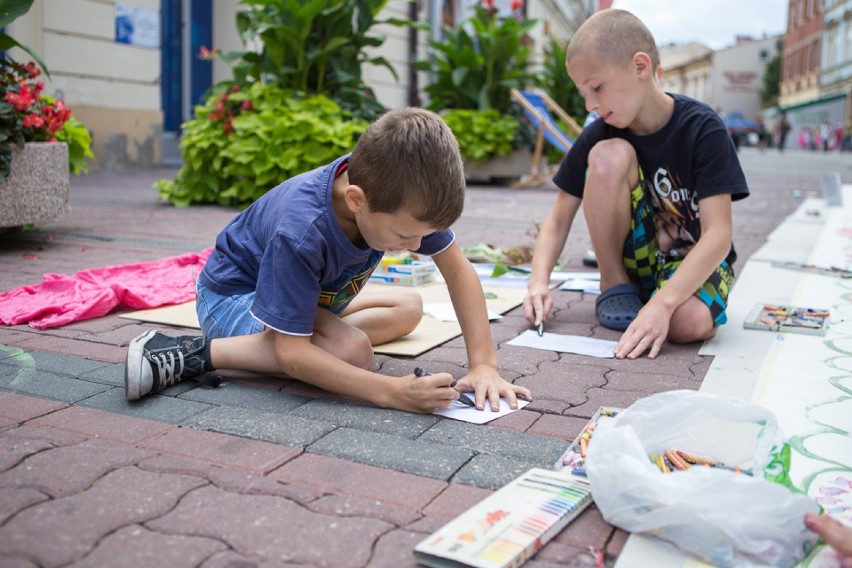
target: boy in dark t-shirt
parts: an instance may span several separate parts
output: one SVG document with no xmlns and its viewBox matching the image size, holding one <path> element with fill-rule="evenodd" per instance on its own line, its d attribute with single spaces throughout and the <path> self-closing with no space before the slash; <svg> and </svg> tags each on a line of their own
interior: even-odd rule
<svg viewBox="0 0 852 568">
<path fill-rule="evenodd" d="M 132 401 L 187 378 L 203 379 L 212 369 L 237 369 L 298 379 L 330 391 L 372 402 L 379 406 L 424 413 L 449 406 L 461 391 L 475 392 L 476 407 L 498 409 L 501 395 L 516 409 L 518 396 L 531 399 L 530 390 L 507 382 L 499 375 L 481 283 L 448 228 L 461 216 L 464 200 L 465 179 L 457 142 L 439 115 L 421 109 L 409 108 L 387 112 L 362 135 L 351 155 L 282 183 L 236 216 L 217 237 L 215 248 L 199 278 L 197 308 L 203 336 L 172 337 L 152 330 L 134 339 L 128 349 L 125 383 L 127 398 Z M 384 253 L 404 250 L 430 255 L 446 280 L 464 336 L 469 360 L 468 374 L 456 383 L 448 373 L 397 378 L 371 372 L 374 346 L 410 333 L 422 318 L 422 301 L 418 293 L 404 290 L 359 294 Z"/>
<path fill-rule="evenodd" d="M 745 178 L 724 123 L 710 107 L 687 97 L 665 93 L 659 82 L 659 58 L 653 36 L 639 19 L 624 10 L 608 9 L 591 16 L 574 35 L 566 51 L 567 71 L 585 98 L 587 110 L 597 112 L 601 117 L 582 132 L 553 179 L 561 191 L 538 236 L 524 310 L 527 321 L 538 327 L 553 307 L 548 277 L 563 248 L 575 216 L 582 202 L 601 275 L 601 294 L 596 301 L 596 315 L 603 326 L 625 331 L 615 348 L 616 357 L 637 358 L 647 351 L 650 358 L 657 356 L 665 340 L 684 343 L 709 339 L 726 320 L 727 297 L 733 281 L 732 263 L 737 259 L 732 243 L 731 202 L 748 196 Z"/>
</svg>

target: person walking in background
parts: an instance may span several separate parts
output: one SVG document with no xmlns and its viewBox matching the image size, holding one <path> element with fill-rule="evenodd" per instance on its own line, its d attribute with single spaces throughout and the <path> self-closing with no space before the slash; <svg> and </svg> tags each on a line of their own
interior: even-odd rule
<svg viewBox="0 0 852 568">
<path fill-rule="evenodd" d="M 778 148 L 779 152 L 783 152 L 785 148 L 786 140 L 788 135 L 791 128 L 790 122 L 788 121 L 786 113 L 782 113 L 781 116 L 778 127 Z"/>
<path fill-rule="evenodd" d="M 592 15 L 578 30 L 567 47 L 567 72 L 582 94 L 588 111 L 596 111 L 601 117 L 581 132 L 553 179 L 559 190 L 555 203 L 542 226 L 536 242 L 524 308 L 525 319 L 534 326 L 542 324 L 554 305 L 550 292 L 550 274 L 563 249 L 577 211 L 583 207 L 601 273 L 601 294 L 596 301 L 596 315 L 603 326 L 624 331 L 614 351 L 617 358 L 656 357 L 666 339 L 683 344 L 710 338 L 726 320 L 727 297 L 733 282 L 732 201 L 748 197 L 748 185 L 724 122 L 712 108 L 690 98 L 665 92 L 658 78 L 659 57 L 653 35 L 637 17 L 625 10 L 607 9 Z"/>
</svg>

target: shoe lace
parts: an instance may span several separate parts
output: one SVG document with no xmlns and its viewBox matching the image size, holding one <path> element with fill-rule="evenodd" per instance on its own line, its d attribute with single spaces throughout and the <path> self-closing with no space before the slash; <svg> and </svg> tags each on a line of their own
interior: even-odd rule
<svg viewBox="0 0 852 568">
<path fill-rule="evenodd" d="M 159 379 L 159 387 L 162 388 L 169 386 L 179 381 L 184 368 L 184 355 L 181 350 L 177 349 L 161 353 L 157 353 L 151 354 L 151 359 L 155 364 L 158 371 Z"/>
</svg>

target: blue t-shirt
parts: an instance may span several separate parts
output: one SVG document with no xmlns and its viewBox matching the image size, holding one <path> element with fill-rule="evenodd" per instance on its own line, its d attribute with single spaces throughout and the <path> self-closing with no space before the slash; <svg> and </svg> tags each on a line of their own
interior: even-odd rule
<svg viewBox="0 0 852 568">
<path fill-rule="evenodd" d="M 603 139 L 622 138 L 629 142 L 635 150 L 644 181 L 646 192 L 657 215 L 677 237 L 676 244 L 686 250 L 697 242 L 701 234 L 698 203 L 701 199 L 720 194 L 730 194 L 733 201 L 748 197 L 749 190 L 734 146 L 723 122 L 716 112 L 705 104 L 675 93 L 673 115 L 660 131 L 647 135 L 639 136 L 626 129 L 615 128 L 598 119 L 583 130 L 552 180 L 559 188 L 579 198 L 583 196 L 589 152 L 594 145 Z M 726 260 L 731 264 L 737 259 L 733 244 Z"/>
<path fill-rule="evenodd" d="M 308 335 L 312 333 L 317 305 L 338 313 L 361 291 L 383 255 L 382 251 L 358 247 L 347 238 L 334 213 L 332 202 L 332 188 L 335 174 L 348 159 L 347 155 L 326 166 L 295 176 L 271 190 L 234 218 L 217 237 L 216 245 L 200 276 L 201 283 L 219 295 L 230 296 L 256 292 L 251 314 L 266 326 L 287 334 Z M 455 237 L 451 230 L 434 233 L 423 238 L 417 254 L 436 255 L 451 245 Z"/>
</svg>

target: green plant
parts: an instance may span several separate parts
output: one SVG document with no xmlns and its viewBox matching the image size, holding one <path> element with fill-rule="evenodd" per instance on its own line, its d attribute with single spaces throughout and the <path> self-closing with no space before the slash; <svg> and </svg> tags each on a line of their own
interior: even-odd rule
<svg viewBox="0 0 852 568">
<path fill-rule="evenodd" d="M 549 48 L 545 51 L 541 71 L 534 82 L 543 90 L 564 110 L 582 126 L 587 114 L 584 99 L 567 73 L 566 64 L 566 48 L 551 36 Z"/>
<path fill-rule="evenodd" d="M 259 50 L 252 49 L 221 54 L 222 59 L 231 65 L 235 83 L 243 85 L 253 82 L 267 82 L 282 88 L 310 94 L 325 94 L 355 116 L 373 119 L 385 110 L 362 78 L 362 64 L 367 63 L 383 66 L 396 78 L 396 71 L 385 58 L 368 55 L 366 49 L 381 46 L 385 37 L 368 35 L 374 25 L 383 23 L 401 25 L 407 21 L 394 19 L 378 20 L 377 15 L 388 0 L 241 0 L 248 9 L 237 13 L 236 24 L 241 39 L 246 46 L 260 46 Z"/>
<path fill-rule="evenodd" d="M 26 142 L 64 142 L 68 145 L 70 171 L 75 174 L 88 172 L 87 157 L 93 157 L 90 134 L 80 122 L 73 117 L 70 109 L 66 107 L 63 100 L 43 95 L 44 83 L 36 80 L 43 71 L 47 74 L 46 66 L 32 50 L 21 44 L 0 30 L 0 49 L 4 52 L 0 60 L 0 180 L 5 179 L 9 174 L 14 146 L 22 147 Z M 24 14 L 30 9 L 33 0 L 0 0 L 0 26 L 5 26 Z M 4 51 L 14 47 L 22 48 L 38 63 L 30 62 L 25 65 L 10 59 Z"/>
<path fill-rule="evenodd" d="M 325 164 L 351 150 L 357 138 L 367 127 L 367 121 L 349 119 L 337 104 L 323 95 L 309 96 L 280 88 L 274 85 L 256 82 L 243 89 L 235 84 L 226 89 L 222 86 L 195 109 L 195 118 L 184 124 L 181 145 L 184 164 L 174 179 L 155 182 L 161 197 L 180 207 L 196 203 L 212 203 L 225 206 L 249 204 L 279 183 L 295 175 Z"/>
<path fill-rule="evenodd" d="M 417 61 L 416 68 L 433 73 L 433 82 L 425 89 L 432 99 L 428 107 L 434 110 L 447 109 L 472 109 L 483 110 L 494 109 L 503 114 L 508 114 L 511 104 L 510 91 L 512 87 L 521 89 L 534 81 L 535 75 L 529 68 L 531 53 L 527 35 L 537 21 L 512 17 L 499 19 L 493 10 L 477 5 L 474 16 L 456 30 L 444 29 L 445 39 L 430 43 L 429 52 L 433 61 Z M 517 9 L 521 3 L 515 3 Z"/>
<path fill-rule="evenodd" d="M 513 150 L 512 142 L 518 129 L 519 123 L 517 119 L 507 115 L 502 115 L 497 111 L 493 109 L 482 111 L 462 109 L 452 109 L 442 114 L 443 118 L 454 134 L 459 144 L 462 157 L 466 160 L 479 161 L 509 154 Z"/>
</svg>

